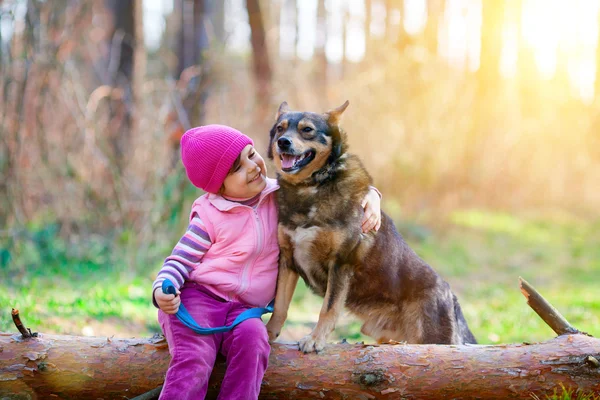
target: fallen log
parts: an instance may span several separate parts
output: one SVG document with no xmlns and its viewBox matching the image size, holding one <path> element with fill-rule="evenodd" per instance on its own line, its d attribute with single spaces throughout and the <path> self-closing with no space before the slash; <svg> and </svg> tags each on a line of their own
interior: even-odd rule
<svg viewBox="0 0 600 400">
<path fill-rule="evenodd" d="M 530 399 L 533 393 L 541 398 L 565 387 L 587 392 L 600 393 L 600 340 L 583 334 L 563 335 L 538 344 L 442 346 L 438 345 L 390 345 L 331 344 L 320 354 L 303 354 L 297 350 L 297 344 L 274 344 L 261 392 L 261 399 L 323 398 L 328 399 L 397 399 L 404 398 L 437 399 L 445 398 L 468 399 L 476 398 L 499 399 L 513 398 Z M 130 398 L 162 385 L 169 360 L 167 345 L 162 337 L 147 339 L 115 339 L 53 335 L 42 335 L 28 339 L 5 333 L 0 335 L 0 397 L 40 399 L 53 398 L 78 399 L 117 399 Z M 226 366 L 222 360 L 216 365 L 208 398 L 215 398 Z"/>
<path fill-rule="evenodd" d="M 261 388 L 261 399 L 296 399 L 300 398 L 345 399 L 439 399 L 444 398 L 467 399 L 530 399 L 534 396 L 544 398 L 564 389 L 600 395 L 600 340 L 576 330 L 528 284 L 521 280 L 520 286 L 530 305 L 544 320 L 549 319 L 557 333 L 569 332 L 547 342 L 488 346 L 482 345 L 453 346 L 392 344 L 376 345 L 352 344 L 331 344 L 321 354 L 303 354 L 297 350 L 297 344 L 273 343 L 268 369 Z M 146 398 L 156 398 L 157 389 L 163 382 L 169 359 L 166 341 L 160 336 L 149 339 L 121 339 L 56 335 L 34 335 L 22 326 L 23 335 L 0 333 L 0 398 L 23 399 L 124 399 L 147 393 Z M 207 398 L 216 398 L 225 369 L 225 361 L 219 360 L 214 369 Z"/>
</svg>

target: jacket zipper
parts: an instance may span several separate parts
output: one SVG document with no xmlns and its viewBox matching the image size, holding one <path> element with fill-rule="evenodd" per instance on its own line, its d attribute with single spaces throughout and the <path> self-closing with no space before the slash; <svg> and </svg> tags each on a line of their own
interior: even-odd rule
<svg viewBox="0 0 600 400">
<path fill-rule="evenodd" d="M 261 224 L 259 215 L 257 210 L 260 203 L 255 207 L 251 209 L 254 214 L 258 239 L 254 257 L 251 262 L 250 260 L 244 267 L 242 273 L 241 282 L 240 286 L 238 290 L 238 296 L 243 295 L 247 291 L 249 284 L 248 277 L 248 273 L 251 268 L 250 267 L 254 265 L 256 261 L 262 252 L 263 248 L 263 239 L 264 233 Z"/>
</svg>

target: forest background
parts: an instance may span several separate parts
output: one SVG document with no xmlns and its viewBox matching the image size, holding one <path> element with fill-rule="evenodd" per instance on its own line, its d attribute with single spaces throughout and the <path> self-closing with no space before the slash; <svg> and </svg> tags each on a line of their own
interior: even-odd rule
<svg viewBox="0 0 600 400">
<path fill-rule="evenodd" d="M 323 112 L 350 100 L 343 122 L 350 139 L 350 150 L 360 156 L 383 195 L 383 207 L 414 249 L 450 283 L 462 303 L 467 320 L 481 344 L 544 340 L 554 334 L 527 306 L 517 287 L 519 275 L 528 280 L 579 329 L 600 335 L 600 0 L 559 1 L 527 0 L 130 0 L 76 1 L 4 0 L 0 2 L 0 290 L 0 331 L 15 331 L 10 316 L 11 307 L 19 309 L 26 325 L 37 332 L 83 335 L 147 336 L 160 331 L 150 297 L 152 281 L 186 226 L 190 203 L 202 193 L 187 182 L 179 157 L 179 137 L 189 127 L 211 123 L 229 124 L 253 137 L 263 156 L 278 105 L 285 99 L 293 109 Z M 309 333 L 318 316 L 320 302 L 300 282 L 283 338 L 291 341 Z M 356 320 L 346 315 L 333 339 L 363 340 Z"/>
</svg>

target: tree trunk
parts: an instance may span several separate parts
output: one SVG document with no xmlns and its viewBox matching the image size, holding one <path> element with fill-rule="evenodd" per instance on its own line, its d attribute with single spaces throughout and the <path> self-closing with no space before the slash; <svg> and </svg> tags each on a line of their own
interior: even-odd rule
<svg viewBox="0 0 600 400">
<path fill-rule="evenodd" d="M 113 129 L 108 130 L 113 160 L 118 171 L 122 172 L 125 166 L 129 147 L 131 143 L 132 133 L 132 104 L 135 97 L 133 90 L 135 48 L 143 45 L 142 38 L 135 35 L 143 32 L 136 32 L 136 14 L 141 14 L 141 10 L 135 10 L 136 6 L 141 6 L 141 2 L 133 0 L 109 0 L 107 3 L 113 17 L 113 31 L 110 38 L 109 82 L 111 86 L 120 88 L 125 96 L 110 102 L 111 124 Z"/>
<path fill-rule="evenodd" d="M 210 15 L 212 23 L 215 39 L 220 47 L 224 46 L 226 38 L 225 23 L 225 1 L 209 1 L 208 5 L 210 8 Z"/>
<path fill-rule="evenodd" d="M 504 0 L 490 0 L 482 2 L 482 18 L 480 38 L 481 47 L 480 56 L 480 65 L 476 75 L 477 88 L 476 95 L 476 101 L 471 109 L 472 124 L 463 142 L 463 160 L 460 167 L 469 172 L 461 178 L 462 182 L 456 182 L 460 186 L 480 185 L 480 173 L 482 157 L 486 152 L 486 140 L 498 124 L 501 117 L 499 106 L 503 103 L 497 99 L 502 92 L 503 82 L 500 70 L 500 62 L 502 46 L 502 32 L 504 21 L 504 12 L 506 5 Z"/>
<path fill-rule="evenodd" d="M 599 28 L 597 34 L 596 55 L 596 62 L 595 83 L 595 96 L 596 104 L 600 104 L 600 28 Z M 599 27 L 600 27 L 600 10 L 597 16 L 597 22 Z"/>
<path fill-rule="evenodd" d="M 491 0 L 482 3 L 481 42 L 480 65 L 478 72 L 478 76 L 480 87 L 480 91 L 490 92 L 494 92 L 501 84 L 500 63 L 502 47 L 502 34 L 505 16 L 505 9 L 507 5 L 504 0 Z"/>
<path fill-rule="evenodd" d="M 426 47 L 429 50 L 430 54 L 436 55 L 438 52 L 438 42 L 439 30 L 445 11 L 445 0 L 427 0 L 427 19 L 423 34 Z"/>
<path fill-rule="evenodd" d="M 371 36 L 372 12 L 372 0 L 365 0 L 364 4 L 365 8 L 365 16 L 364 21 L 365 31 L 365 55 L 364 59 L 368 58 L 369 50 L 370 52 Z"/>
<path fill-rule="evenodd" d="M 325 4 L 325 0 L 318 0 L 316 14 L 316 31 L 313 62 L 314 68 L 310 80 L 312 93 L 317 94 L 314 96 L 315 104 L 315 108 L 320 109 L 325 109 L 330 106 L 328 98 L 328 62 L 326 54 L 327 32 L 328 12 Z"/>
<path fill-rule="evenodd" d="M 503 399 L 509 398 L 528 399 L 534 394 L 542 398 L 564 388 L 600 394 L 600 340 L 581 334 L 561 336 L 543 343 L 489 346 L 477 345 L 452 346 L 436 345 L 387 345 L 331 344 L 320 354 L 304 354 L 298 351 L 296 344 L 273 344 L 268 369 L 262 384 L 260 399 L 311 398 L 336 399 L 398 399 L 402 398 L 437 399 L 443 398 L 470 399 L 474 398 Z M 23 340 L 20 335 L 0 334 L 0 397 L 86 399 L 130 398 L 153 389 L 162 384 L 169 360 L 167 345 L 162 337 L 147 339 L 115 339 L 52 335 L 46 335 Z M 215 398 L 225 370 L 225 363 L 221 359 L 215 366 L 207 398 Z"/>
<path fill-rule="evenodd" d="M 511 11 L 518 27 L 518 46 L 517 75 L 519 102 L 519 110 L 522 116 L 527 118 L 537 114 L 540 106 L 540 100 L 538 91 L 541 87 L 540 82 L 540 74 L 536 63 L 533 45 L 527 43 L 524 33 L 523 16 L 525 0 L 519 0 L 516 2 L 508 3 L 509 11 Z M 564 62 L 559 59 L 559 63 L 566 64 L 566 56 Z M 565 69 L 564 78 L 568 80 Z"/>
<path fill-rule="evenodd" d="M 406 31 L 405 26 L 405 21 L 407 20 L 406 13 L 407 8 L 404 0 L 396 0 L 400 14 L 400 18 L 397 37 L 396 42 L 396 46 L 399 51 L 402 52 L 411 45 L 413 40 L 410 34 Z"/>
<path fill-rule="evenodd" d="M 480 60 L 480 66 L 477 74 L 480 99 L 492 95 L 496 93 L 501 83 L 502 78 L 500 72 L 500 61 L 502 46 L 502 32 L 504 20 L 504 13 L 505 7 L 504 0 L 490 0 L 482 3 L 481 45 Z"/>
<path fill-rule="evenodd" d="M 178 0 L 177 10 L 180 14 L 180 25 L 178 49 L 178 65 L 176 73 L 176 76 L 179 80 L 183 71 L 188 67 L 197 64 L 199 55 L 196 44 L 194 42 L 194 12 L 195 6 L 193 1 L 187 0 Z"/>
<path fill-rule="evenodd" d="M 256 87 L 256 100 L 258 108 L 259 120 L 267 119 L 267 115 L 270 111 L 271 82 L 272 76 L 269 54 L 267 47 L 266 35 L 259 0 L 247 0 L 246 3 L 249 23 L 251 31 L 252 58 L 254 75 Z"/>
<path fill-rule="evenodd" d="M 590 155 L 593 159 L 600 160 L 600 138 L 598 134 L 600 131 L 600 29 L 599 27 L 598 34 L 596 52 L 596 62 L 595 85 L 594 102 L 595 112 L 595 116 L 588 133 L 586 141 L 588 143 L 587 148 Z M 597 16 L 598 23 L 600 27 L 600 11 Z"/>
</svg>

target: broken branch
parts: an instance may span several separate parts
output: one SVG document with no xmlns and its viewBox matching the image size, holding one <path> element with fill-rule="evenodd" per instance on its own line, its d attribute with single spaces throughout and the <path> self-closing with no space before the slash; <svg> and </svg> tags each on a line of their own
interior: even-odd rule
<svg viewBox="0 0 600 400">
<path fill-rule="evenodd" d="M 551 328 L 559 335 L 570 334 L 576 334 L 581 333 L 590 336 L 590 335 L 575 328 L 562 316 L 558 310 L 554 307 L 532 286 L 525 280 L 519 276 L 519 286 L 522 293 L 527 300 L 527 303 L 546 323 Z"/>
<path fill-rule="evenodd" d="M 26 339 L 36 335 L 31 333 L 31 330 L 25 327 L 22 322 L 20 318 L 18 309 L 15 309 L 13 307 L 11 312 L 13 321 L 24 339 Z"/>
</svg>

